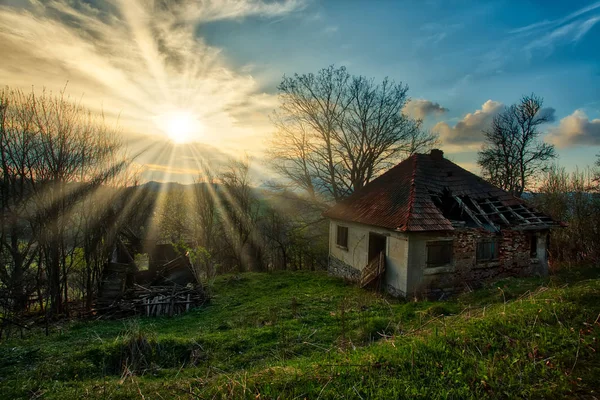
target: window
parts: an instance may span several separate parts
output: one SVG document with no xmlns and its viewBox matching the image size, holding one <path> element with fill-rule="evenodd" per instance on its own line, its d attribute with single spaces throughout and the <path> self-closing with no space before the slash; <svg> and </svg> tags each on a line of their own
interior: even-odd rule
<svg viewBox="0 0 600 400">
<path fill-rule="evenodd" d="M 439 241 L 431 241 L 427 242 L 427 267 L 434 267 L 448 264 L 452 262 L 453 248 L 453 242 L 450 240 L 443 240 Z"/>
<path fill-rule="evenodd" d="M 483 262 L 495 260 L 499 259 L 499 242 L 498 238 L 490 238 L 486 239 L 482 239 L 477 242 L 476 257 L 477 262 Z"/>
<path fill-rule="evenodd" d="M 338 225 L 337 227 L 336 244 L 341 247 L 346 248 L 348 247 L 348 227 L 340 226 Z"/>
</svg>

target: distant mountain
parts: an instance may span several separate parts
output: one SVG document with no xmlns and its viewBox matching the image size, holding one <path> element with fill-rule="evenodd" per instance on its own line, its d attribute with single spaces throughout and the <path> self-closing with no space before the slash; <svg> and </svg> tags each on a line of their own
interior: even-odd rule
<svg viewBox="0 0 600 400">
<path fill-rule="evenodd" d="M 176 182 L 167 182 L 149 181 L 136 187 L 158 192 L 160 191 L 171 190 L 191 190 L 199 186 L 207 185 L 207 183 L 203 182 L 187 184 L 183 184 Z M 218 184 L 214 184 L 217 188 L 221 185 Z"/>
</svg>

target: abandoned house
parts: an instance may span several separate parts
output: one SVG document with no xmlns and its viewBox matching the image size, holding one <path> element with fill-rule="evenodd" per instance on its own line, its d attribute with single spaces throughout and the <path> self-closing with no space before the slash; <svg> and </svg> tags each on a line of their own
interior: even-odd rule
<svg viewBox="0 0 600 400">
<path fill-rule="evenodd" d="M 324 215 L 330 219 L 329 248 L 329 273 L 357 282 L 362 286 L 379 285 L 395 296 L 425 295 L 437 297 L 474 287 L 486 280 L 509 276 L 544 275 L 548 273 L 547 250 L 549 230 L 559 224 L 526 203 L 444 158 L 442 151 L 437 149 L 428 154 L 415 154 L 391 169 L 331 208 Z"/>
</svg>

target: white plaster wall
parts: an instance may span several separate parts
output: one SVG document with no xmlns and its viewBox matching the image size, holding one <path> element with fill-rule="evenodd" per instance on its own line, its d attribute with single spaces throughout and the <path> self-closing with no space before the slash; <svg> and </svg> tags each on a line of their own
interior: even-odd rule
<svg viewBox="0 0 600 400">
<path fill-rule="evenodd" d="M 547 248 L 548 232 L 540 232 L 537 236 L 537 258 L 539 265 L 539 269 L 538 273 L 544 276 L 548 276 L 548 265 Z"/>
<path fill-rule="evenodd" d="M 368 230 L 366 229 L 362 225 L 350 224 L 343 222 L 330 221 L 329 237 L 330 249 L 330 254 L 336 258 L 353 267 L 358 270 L 362 270 L 367 265 L 368 247 Z M 348 227 L 348 245 L 347 249 L 336 245 L 337 225 Z"/>
<path fill-rule="evenodd" d="M 342 221 L 330 220 L 329 239 L 330 255 L 342 261 L 358 270 L 364 269 L 368 262 L 368 247 L 369 233 L 371 232 L 386 236 L 386 275 L 385 282 L 404 294 L 407 292 L 407 272 L 408 244 L 408 237 L 406 234 L 368 225 L 359 224 Z M 348 249 L 342 248 L 336 244 L 337 225 L 348 227 Z"/>
<path fill-rule="evenodd" d="M 386 260 L 386 277 L 385 282 L 393 287 L 404 295 L 407 295 L 408 270 L 407 269 L 408 263 L 409 245 L 408 236 L 400 233 L 388 237 L 388 250 Z"/>
<path fill-rule="evenodd" d="M 407 265 L 408 274 L 407 281 L 407 287 L 406 294 L 409 296 L 414 294 L 423 281 L 427 262 L 427 241 L 443 240 L 448 239 L 448 236 L 443 234 L 427 233 L 414 233 L 410 235 L 408 254 L 409 254 Z M 428 273 L 445 272 L 448 268 L 452 269 L 454 265 L 450 264 L 451 265 L 434 268 L 429 268 Z"/>
</svg>

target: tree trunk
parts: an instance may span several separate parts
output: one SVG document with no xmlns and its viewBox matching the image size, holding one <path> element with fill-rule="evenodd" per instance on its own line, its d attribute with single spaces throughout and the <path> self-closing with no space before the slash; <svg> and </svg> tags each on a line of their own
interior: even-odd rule
<svg viewBox="0 0 600 400">
<path fill-rule="evenodd" d="M 57 219 L 54 219 L 52 228 L 50 229 L 51 233 L 51 238 L 47 246 L 48 256 L 47 268 L 49 288 L 51 304 L 51 308 L 50 310 L 52 314 L 60 314 L 63 310 L 61 288 L 61 281 L 60 277 L 61 273 L 60 252 L 58 239 L 59 235 L 59 229 L 57 225 Z"/>
<path fill-rule="evenodd" d="M 27 296 L 24 290 L 23 280 L 24 276 L 23 256 L 19 249 L 18 237 L 16 231 L 16 227 L 13 227 L 11 237 L 11 251 L 13 259 L 14 269 L 11 280 L 12 282 L 10 289 L 12 293 L 13 301 L 13 311 L 17 313 L 24 310 L 27 304 Z"/>
</svg>

